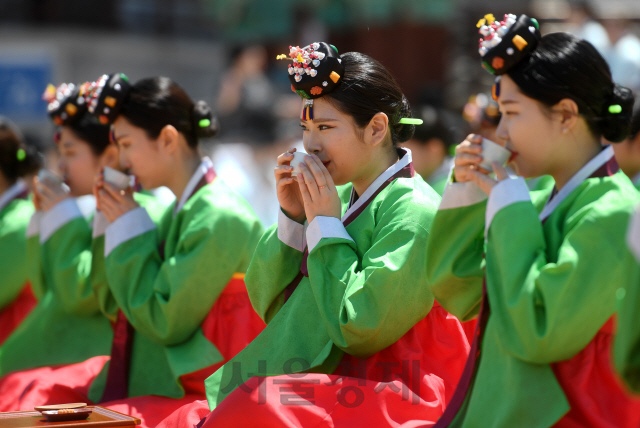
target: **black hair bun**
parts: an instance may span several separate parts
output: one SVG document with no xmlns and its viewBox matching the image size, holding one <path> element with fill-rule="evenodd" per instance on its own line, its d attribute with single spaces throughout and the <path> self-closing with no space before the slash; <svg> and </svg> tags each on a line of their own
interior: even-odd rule
<svg viewBox="0 0 640 428">
<path fill-rule="evenodd" d="M 408 141 L 413 137 L 415 130 L 415 125 L 409 124 L 403 124 L 398 122 L 403 118 L 412 118 L 412 113 L 410 105 L 406 97 L 402 94 L 402 105 L 399 112 L 398 116 L 398 120 L 393 126 L 392 132 L 394 133 L 396 138 L 393 140 L 397 143 L 402 143 Z"/>
<path fill-rule="evenodd" d="M 18 177 L 23 177 L 30 174 L 36 174 L 43 164 L 43 156 L 39 153 L 35 147 L 28 145 L 22 145 L 16 153 L 16 157 L 19 161 L 17 165 L 17 173 Z"/>
<path fill-rule="evenodd" d="M 503 21 L 497 22 L 490 13 L 478 22 L 479 32 L 483 37 L 480 41 L 479 52 L 482 58 L 482 65 L 486 70 L 495 75 L 500 75 L 505 73 L 524 58 L 528 56 L 537 46 L 541 38 L 541 34 L 539 30 L 539 24 L 536 19 L 523 14 L 518 17 L 512 14 L 505 14 Z"/>
<path fill-rule="evenodd" d="M 41 166 L 43 158 L 35 147 L 26 144 L 19 129 L 14 122 L 4 116 L 0 116 L 0 171 L 11 184 L 18 179 L 29 174 L 35 174 Z"/>
<path fill-rule="evenodd" d="M 131 88 L 131 85 L 127 76 L 121 72 L 116 74 L 104 75 L 94 82 L 90 84 L 86 96 L 86 100 L 89 112 L 98 118 L 100 123 L 105 124 L 113 123 L 119 114 L 123 103 Z"/>
<path fill-rule="evenodd" d="M 192 114 L 193 127 L 194 127 L 196 136 L 199 138 L 210 138 L 215 136 L 219 130 L 219 125 L 217 119 L 213 116 L 210 106 L 204 101 L 201 100 L 195 103 Z"/>
<path fill-rule="evenodd" d="M 633 112 L 634 98 L 632 91 L 630 89 L 614 84 L 612 95 L 608 100 L 603 110 L 603 117 L 600 123 L 600 131 L 605 139 L 611 142 L 620 142 L 629 136 L 631 129 L 631 125 Z"/>
<path fill-rule="evenodd" d="M 301 48 L 290 46 L 290 51 L 288 56 L 292 59 L 293 63 L 289 65 L 288 72 L 293 91 L 303 98 L 308 99 L 314 99 L 323 96 L 332 91 L 341 81 L 341 79 L 344 75 L 344 66 L 337 50 L 334 46 L 324 42 L 317 42 Z M 286 59 L 286 55 L 279 55 L 278 59 Z"/>
<path fill-rule="evenodd" d="M 87 88 L 86 84 L 79 87 L 71 83 L 63 83 L 57 87 L 49 83 L 42 98 L 48 103 L 47 108 L 47 113 L 56 126 L 68 125 L 76 121 L 86 112 L 87 108 L 84 96 L 84 92 Z"/>
</svg>

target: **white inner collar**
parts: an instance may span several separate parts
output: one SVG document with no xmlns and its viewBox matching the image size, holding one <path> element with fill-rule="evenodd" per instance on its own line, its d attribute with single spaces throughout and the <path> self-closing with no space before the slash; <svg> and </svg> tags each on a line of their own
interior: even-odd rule
<svg viewBox="0 0 640 428">
<path fill-rule="evenodd" d="M 179 201 L 176 205 L 174 209 L 174 215 L 178 213 L 183 207 L 186 203 L 196 187 L 202 178 L 204 177 L 208 170 L 213 168 L 213 163 L 209 157 L 204 157 L 187 184 L 183 192 Z"/>
<path fill-rule="evenodd" d="M 381 174 L 366 190 L 354 203 L 353 201 L 355 197 L 355 190 L 353 187 L 352 190 L 350 200 L 349 207 L 345 214 L 343 215 L 341 220 L 343 221 L 366 202 L 383 184 L 387 180 L 412 162 L 411 151 L 407 148 L 400 148 L 399 150 L 405 151 L 405 155 Z"/>
<path fill-rule="evenodd" d="M 597 155 L 593 158 L 575 174 L 557 194 L 549 201 L 547 203 L 539 216 L 540 220 L 543 221 L 552 214 L 555 209 L 582 183 L 603 165 L 607 162 L 614 156 L 614 152 L 611 146 L 607 146 Z"/>
<path fill-rule="evenodd" d="M 18 178 L 17 182 L 4 192 L 0 197 L 0 212 L 14 199 L 23 192 L 28 189 L 28 188 L 24 180 Z"/>
</svg>

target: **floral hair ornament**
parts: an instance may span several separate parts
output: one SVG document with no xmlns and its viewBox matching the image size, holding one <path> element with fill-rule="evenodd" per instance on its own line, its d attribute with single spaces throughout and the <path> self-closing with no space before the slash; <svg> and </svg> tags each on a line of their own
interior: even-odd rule
<svg viewBox="0 0 640 428">
<path fill-rule="evenodd" d="M 124 100 L 128 94 L 131 87 L 128 77 L 122 73 L 114 73 L 116 74 L 104 75 L 90 85 L 86 97 L 89 112 L 98 118 L 100 123 L 105 124 L 113 123 L 119 114 L 122 105 Z"/>
<path fill-rule="evenodd" d="M 72 83 L 63 83 L 57 87 L 51 84 L 48 85 L 43 94 L 42 98 L 48 103 L 47 108 L 47 112 L 55 125 L 60 126 L 70 124 L 79 118 L 86 109 L 86 105 L 83 91 L 87 88 L 85 84 L 78 87 Z"/>
<path fill-rule="evenodd" d="M 290 58 L 293 62 L 287 67 L 292 90 L 305 100 L 301 114 L 301 120 L 313 120 L 313 100 L 333 91 L 340 83 L 344 73 L 344 68 L 336 47 L 324 42 L 316 42 L 303 48 L 290 46 L 290 51 L 288 55 L 278 55 L 276 59 L 285 59 Z"/>
<path fill-rule="evenodd" d="M 523 14 L 517 17 L 512 14 L 506 14 L 502 21 L 496 21 L 492 14 L 488 14 L 476 24 L 482 37 L 479 41 L 479 53 L 482 58 L 482 66 L 492 74 L 498 76 L 505 73 L 528 55 L 535 49 L 541 38 L 538 21 Z"/>
</svg>

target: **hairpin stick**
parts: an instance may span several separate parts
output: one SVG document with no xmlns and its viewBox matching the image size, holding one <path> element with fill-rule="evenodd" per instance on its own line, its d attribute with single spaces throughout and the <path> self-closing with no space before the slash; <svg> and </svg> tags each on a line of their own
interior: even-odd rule
<svg viewBox="0 0 640 428">
<path fill-rule="evenodd" d="M 615 105 L 611 105 L 608 109 L 609 113 L 614 114 L 618 114 L 622 112 L 622 108 L 621 105 L 616 104 Z"/>
<path fill-rule="evenodd" d="M 423 124 L 423 120 L 422 119 L 412 118 L 404 118 L 400 119 L 399 123 L 403 124 L 414 125 L 421 125 Z"/>
</svg>

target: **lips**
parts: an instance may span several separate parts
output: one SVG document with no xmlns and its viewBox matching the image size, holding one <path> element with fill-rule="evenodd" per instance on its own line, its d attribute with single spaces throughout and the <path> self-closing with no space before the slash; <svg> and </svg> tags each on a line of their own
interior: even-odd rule
<svg viewBox="0 0 640 428">
<path fill-rule="evenodd" d="M 508 160 L 507 163 L 507 164 L 511 162 L 517 157 L 519 153 L 515 151 L 511 150 L 511 155 Z"/>
<path fill-rule="evenodd" d="M 322 164 L 326 167 L 324 168 L 328 168 L 328 165 L 332 162 L 330 161 L 324 161 L 326 162 L 322 162 Z"/>
</svg>

